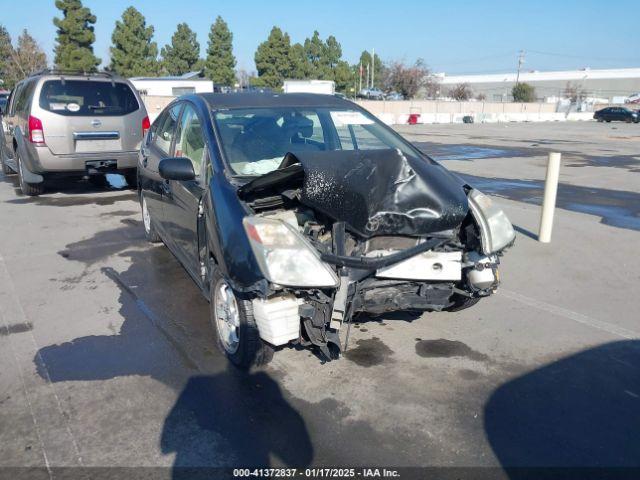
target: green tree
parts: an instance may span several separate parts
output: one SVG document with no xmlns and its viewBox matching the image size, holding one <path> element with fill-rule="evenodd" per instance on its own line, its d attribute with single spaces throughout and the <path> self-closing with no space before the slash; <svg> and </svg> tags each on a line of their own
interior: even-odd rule
<svg viewBox="0 0 640 480">
<path fill-rule="evenodd" d="M 147 26 L 145 18 L 135 7 L 129 7 L 122 13 L 122 20 L 117 20 L 112 35 L 113 44 L 110 48 L 111 58 L 110 69 L 122 76 L 128 77 L 156 75 L 158 71 L 158 62 L 157 58 L 158 52 L 157 44 L 152 41 L 154 29 L 151 25 Z"/>
<path fill-rule="evenodd" d="M 512 89 L 512 95 L 515 102 L 534 102 L 536 98 L 535 93 L 535 88 L 527 83 L 517 83 Z"/>
<path fill-rule="evenodd" d="M 234 86 L 236 79 L 235 70 L 236 60 L 233 54 L 233 35 L 229 29 L 227 24 L 219 15 L 212 26 L 210 31 L 207 52 L 207 56 L 205 62 L 205 75 L 215 83 L 227 86 Z"/>
<path fill-rule="evenodd" d="M 290 36 L 274 25 L 267 40 L 259 45 L 255 53 L 254 59 L 259 77 L 256 85 L 266 86 L 272 88 L 279 88 L 283 85 L 283 80 L 291 76 L 293 72 L 293 65 L 291 57 L 291 49 Z"/>
<path fill-rule="evenodd" d="M 186 23 L 182 23 L 177 26 L 177 31 L 172 35 L 171 43 L 162 48 L 162 65 L 164 70 L 171 75 L 181 75 L 194 70 L 198 63 L 199 59 L 200 46 L 197 40 L 196 33 L 192 31 Z"/>
<path fill-rule="evenodd" d="M 382 61 L 378 55 L 375 56 L 375 59 L 372 63 L 372 55 L 367 51 L 362 51 L 360 58 L 359 65 L 362 65 L 363 77 L 363 88 L 368 84 L 367 77 L 367 69 L 369 66 L 369 73 L 371 69 L 371 64 L 373 63 L 374 82 L 374 86 L 378 88 L 382 87 L 383 82 L 384 68 Z"/>
<path fill-rule="evenodd" d="M 96 18 L 89 9 L 83 6 L 81 0 L 56 0 L 55 5 L 63 14 L 62 18 L 54 18 L 53 22 L 57 29 L 57 33 L 54 62 L 57 68 L 68 70 L 94 71 L 101 61 L 93 52 L 93 44 L 95 40 L 94 26 Z"/>
<path fill-rule="evenodd" d="M 0 79 L 4 83 L 0 84 L 0 88 L 12 89 L 14 80 L 10 78 L 11 74 L 10 69 L 10 64 L 14 53 L 10 35 L 4 26 L 0 24 Z"/>
<path fill-rule="evenodd" d="M 307 57 L 304 46 L 299 43 L 295 43 L 290 47 L 289 57 L 292 69 L 290 73 L 291 78 L 296 79 L 307 79 L 312 77 L 313 71 L 313 67 Z"/>
</svg>

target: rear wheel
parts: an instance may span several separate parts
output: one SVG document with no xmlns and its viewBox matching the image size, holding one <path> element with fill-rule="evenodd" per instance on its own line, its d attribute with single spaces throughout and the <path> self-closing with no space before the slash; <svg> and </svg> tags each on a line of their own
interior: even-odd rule
<svg viewBox="0 0 640 480">
<path fill-rule="evenodd" d="M 93 174 L 95 175 L 90 175 L 88 178 L 89 183 L 90 183 L 95 187 L 105 187 L 109 184 L 107 180 L 106 175 L 102 174 Z"/>
<path fill-rule="evenodd" d="M 453 304 L 445 309 L 446 311 L 453 312 L 460 311 L 471 307 L 478 303 L 480 299 L 479 297 L 467 297 L 462 295 L 454 294 L 453 300 Z"/>
<path fill-rule="evenodd" d="M 154 223 L 149 210 L 144 194 L 141 194 L 141 204 L 142 216 L 145 234 L 146 239 L 152 243 L 157 243 L 161 242 L 161 239 L 155 228 Z"/>
<path fill-rule="evenodd" d="M 243 369 L 247 369 L 251 367 L 268 363 L 273 358 L 273 348 L 261 340 L 253 314 L 251 301 L 238 298 L 230 286 L 219 274 L 215 273 L 212 277 L 210 285 L 210 320 L 216 332 L 218 347 L 234 365 Z"/>
<path fill-rule="evenodd" d="M 127 183 L 129 187 L 133 188 L 137 188 L 137 170 L 133 170 L 133 171 L 125 173 L 124 176 Z"/>
<path fill-rule="evenodd" d="M 38 196 L 44 192 L 44 182 L 36 183 L 29 183 L 24 180 L 24 170 L 25 168 L 17 152 L 16 151 L 15 157 L 18 169 L 18 174 L 20 186 L 21 190 L 24 195 L 31 196 Z"/>
<path fill-rule="evenodd" d="M 11 175 L 15 173 L 5 162 L 4 149 L 4 148 L 1 142 L 0 145 L 0 160 L 1 170 L 4 175 Z"/>
</svg>

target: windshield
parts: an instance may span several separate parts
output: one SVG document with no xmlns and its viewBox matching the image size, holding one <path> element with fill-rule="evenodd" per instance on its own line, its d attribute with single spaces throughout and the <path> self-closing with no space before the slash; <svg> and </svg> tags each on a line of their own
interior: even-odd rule
<svg viewBox="0 0 640 480">
<path fill-rule="evenodd" d="M 419 153 L 372 116 L 355 109 L 340 109 L 296 107 L 284 108 L 256 108 L 234 109 L 214 112 L 214 117 L 221 139 L 222 149 L 233 174 L 245 176 L 263 175 L 277 169 L 281 164 L 286 153 L 294 153 L 343 150 L 378 150 L 395 149 L 409 157 L 418 157 Z"/>
<path fill-rule="evenodd" d="M 117 116 L 132 113 L 140 108 L 135 95 L 127 84 L 119 82 L 75 80 L 49 80 L 44 82 L 41 90 L 39 103 L 41 108 L 54 113 L 69 116 Z"/>
</svg>

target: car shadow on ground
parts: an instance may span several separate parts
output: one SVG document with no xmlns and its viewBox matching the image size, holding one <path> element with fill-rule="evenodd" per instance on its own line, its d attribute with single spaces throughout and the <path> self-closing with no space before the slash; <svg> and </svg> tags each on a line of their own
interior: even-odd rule
<svg viewBox="0 0 640 480">
<path fill-rule="evenodd" d="M 16 204 L 36 204 L 40 205 L 65 207 L 96 204 L 101 206 L 110 205 L 118 201 L 135 200 L 135 186 L 129 186 L 123 176 L 116 174 L 110 174 L 105 179 L 84 180 L 79 177 L 45 179 L 45 192 L 38 196 L 26 196 L 21 192 L 18 175 L 0 175 L 0 180 L 10 183 L 13 187 L 16 198 L 7 200 L 7 203 Z M 105 193 L 113 193 L 110 195 L 100 195 Z M 117 192 L 121 194 L 113 195 Z"/>
<path fill-rule="evenodd" d="M 282 387 L 282 377 L 288 374 L 278 368 L 267 367 L 248 372 L 236 370 L 216 348 L 213 328 L 208 319 L 209 305 L 187 273 L 164 246 L 149 246 L 144 237 L 141 222 L 123 218 L 117 227 L 98 232 L 94 236 L 70 244 L 58 254 L 69 261 L 82 263 L 85 268 L 82 279 L 56 279 L 61 288 L 82 289 L 84 282 L 97 275 L 105 276 L 117 286 L 118 314 L 103 317 L 105 324 L 114 334 L 90 335 L 40 348 L 34 359 L 38 374 L 52 383 L 100 381 L 133 376 L 149 377 L 176 391 L 176 399 L 164 422 L 159 442 L 163 454 L 175 454 L 174 478 L 215 478 L 219 473 L 210 469 L 221 466 L 293 466 L 357 464 L 414 464 L 420 447 L 409 434 L 376 430 L 367 420 L 353 419 L 350 406 L 336 400 L 330 395 L 309 401 L 294 396 Z M 116 258 L 127 262 L 127 266 L 122 272 L 104 263 Z M 87 302 L 95 294 L 87 289 Z M 96 304 L 96 315 L 103 307 Z M 407 446 L 398 451 L 398 444 Z"/>
<path fill-rule="evenodd" d="M 614 342 L 591 348 L 557 361 L 512 380 L 496 389 L 487 402 L 484 411 L 484 425 L 491 447 L 511 478 L 553 478 L 556 474 L 561 478 L 632 478 L 640 473 L 640 340 Z M 527 467 L 545 467 L 541 470 L 532 470 Z M 611 471 L 612 466 L 623 469 Z M 597 470 L 571 470 L 577 468 Z"/>
</svg>

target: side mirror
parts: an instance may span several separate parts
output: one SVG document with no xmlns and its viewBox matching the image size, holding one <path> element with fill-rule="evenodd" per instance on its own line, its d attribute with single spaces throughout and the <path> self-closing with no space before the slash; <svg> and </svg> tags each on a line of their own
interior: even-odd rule
<svg viewBox="0 0 640 480">
<path fill-rule="evenodd" d="M 195 174 L 191 160 L 185 157 L 177 157 L 173 158 L 167 158 L 160 161 L 159 166 L 159 172 L 161 177 L 167 180 L 187 181 L 195 179 Z"/>
</svg>

